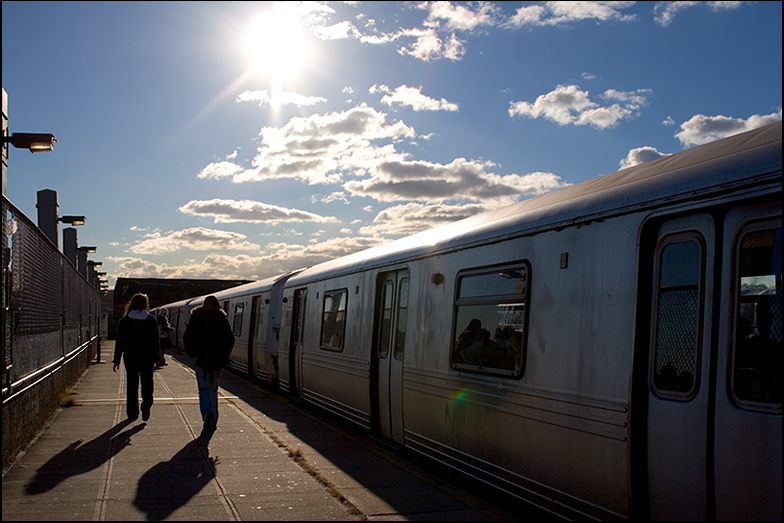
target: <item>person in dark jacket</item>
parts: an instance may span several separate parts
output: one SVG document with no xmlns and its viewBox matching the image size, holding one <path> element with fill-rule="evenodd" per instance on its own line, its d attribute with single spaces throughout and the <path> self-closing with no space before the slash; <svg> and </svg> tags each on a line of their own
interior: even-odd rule
<svg viewBox="0 0 784 523">
<path fill-rule="evenodd" d="M 220 307 L 218 300 L 213 296 L 208 296 L 202 306 L 197 307 L 192 311 L 183 336 L 184 347 L 189 356 L 196 359 L 195 371 L 198 388 L 201 414 L 204 422 L 204 431 L 211 431 L 215 429 L 218 418 L 218 388 L 222 369 L 228 364 L 230 354 L 234 345 L 234 335 L 225 313 Z"/>
<path fill-rule="evenodd" d="M 138 391 L 141 382 L 142 403 L 141 404 L 142 420 L 146 422 L 150 416 L 150 412 L 153 401 L 153 373 L 159 359 L 159 337 L 157 320 L 148 312 L 149 302 L 147 295 L 139 293 L 132 297 L 126 308 L 126 313 L 119 322 L 113 361 L 113 371 L 116 372 L 119 367 L 121 358 L 124 362 L 127 376 L 127 398 L 126 411 L 129 421 L 137 420 L 139 414 Z"/>
<path fill-rule="evenodd" d="M 167 364 L 165 357 L 165 349 L 169 348 L 171 345 L 169 337 L 170 336 L 170 332 L 174 330 L 168 320 L 168 311 L 164 306 L 158 310 L 157 315 L 160 343 L 160 359 L 158 363 L 158 367 L 166 366 Z"/>
</svg>

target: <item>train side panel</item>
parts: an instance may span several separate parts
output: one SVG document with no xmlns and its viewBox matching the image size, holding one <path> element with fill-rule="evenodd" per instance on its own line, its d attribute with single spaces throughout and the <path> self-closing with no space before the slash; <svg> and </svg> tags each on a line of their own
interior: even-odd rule
<svg viewBox="0 0 784 523">
<path fill-rule="evenodd" d="M 370 357 L 373 296 L 373 285 L 365 272 L 315 282 L 308 285 L 308 301 L 301 358 L 302 388 L 301 394 L 305 400 L 328 410 L 366 429 L 370 429 Z"/>
<path fill-rule="evenodd" d="M 437 257 L 410 265 L 415 295 L 409 313 L 412 318 L 405 368 L 403 398 L 406 445 L 494 484 L 499 484 L 540 505 L 569 505 L 572 517 L 614 518 L 628 516 L 630 499 L 627 460 L 629 433 L 629 375 L 632 364 L 636 249 L 617 249 L 617 245 L 635 245 L 639 216 L 629 216 L 606 223 L 542 234 Z M 456 286 L 460 273 L 526 263 L 530 270 L 524 365 L 520 377 L 493 376 L 493 369 L 454 369 L 453 346 L 464 325 L 455 324 L 455 297 L 460 295 Z M 430 283 L 432 273 L 444 274 L 444 285 L 437 286 Z M 453 326 L 434 330 L 431 326 Z"/>
</svg>

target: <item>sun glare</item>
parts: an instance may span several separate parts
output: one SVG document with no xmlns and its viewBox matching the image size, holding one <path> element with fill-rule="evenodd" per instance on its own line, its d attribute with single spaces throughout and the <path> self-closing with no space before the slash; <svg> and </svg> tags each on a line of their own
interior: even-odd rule
<svg viewBox="0 0 784 523">
<path fill-rule="evenodd" d="M 307 35 L 301 18 L 296 11 L 287 8 L 285 4 L 278 4 L 275 8 L 259 14 L 251 20 L 245 36 L 245 47 L 252 66 L 257 72 L 269 75 L 275 79 L 280 80 L 294 75 L 307 65 L 310 55 Z"/>
</svg>

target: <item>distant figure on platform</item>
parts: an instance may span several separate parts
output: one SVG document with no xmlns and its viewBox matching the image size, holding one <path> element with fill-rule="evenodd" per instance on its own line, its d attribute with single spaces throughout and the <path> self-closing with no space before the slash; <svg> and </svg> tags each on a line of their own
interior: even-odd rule
<svg viewBox="0 0 784 523">
<path fill-rule="evenodd" d="M 129 421 L 135 421 L 139 415 L 138 392 L 140 381 L 141 385 L 142 402 L 141 406 L 142 420 L 146 422 L 150 416 L 150 412 L 153 401 L 153 372 L 157 365 L 160 356 L 158 327 L 157 320 L 148 312 L 149 302 L 147 295 L 138 292 L 131 299 L 126 308 L 126 313 L 119 322 L 113 361 L 113 371 L 116 372 L 119 367 L 121 358 L 124 362 L 127 376 L 127 400 L 126 411 Z"/>
<path fill-rule="evenodd" d="M 174 330 L 168 320 L 168 310 L 164 307 L 163 307 L 157 311 L 157 319 L 160 342 L 160 358 L 158 364 L 159 367 L 167 365 L 165 358 L 165 349 L 169 348 L 171 345 L 169 338 L 170 331 Z"/>
<path fill-rule="evenodd" d="M 204 431 L 211 431 L 215 429 L 218 418 L 218 388 L 222 369 L 228 364 L 230 354 L 234 345 L 234 335 L 225 313 L 220 307 L 218 300 L 213 296 L 208 296 L 205 300 L 203 305 L 195 308 L 192 312 L 183 337 L 184 347 L 189 356 L 196 359 L 195 373 L 197 380 L 201 413 L 204 423 Z"/>
</svg>

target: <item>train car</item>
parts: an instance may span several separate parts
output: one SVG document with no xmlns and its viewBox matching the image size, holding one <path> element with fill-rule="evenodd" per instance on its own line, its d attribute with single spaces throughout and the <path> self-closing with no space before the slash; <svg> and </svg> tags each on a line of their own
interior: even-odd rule
<svg viewBox="0 0 784 523">
<path fill-rule="evenodd" d="M 283 318 L 277 349 L 281 390 L 345 419 L 352 426 L 455 469 L 551 513 L 569 519 L 782 519 L 781 272 L 782 122 L 694 148 L 303 270 L 282 283 Z"/>
<path fill-rule="evenodd" d="M 152 309 L 150 313 L 156 315 L 162 314 L 164 309 L 169 322 L 173 329 L 169 335 L 170 345 L 175 348 L 182 348 L 182 337 L 190 315 L 190 310 L 196 306 L 195 300 L 198 298 L 189 298 L 187 299 L 174 302 Z"/>
<path fill-rule="evenodd" d="M 230 357 L 229 368 L 236 372 L 261 381 L 273 388 L 277 387 L 277 352 L 283 302 L 282 297 L 282 288 L 286 280 L 298 271 L 294 271 L 284 274 L 212 293 L 218 300 L 230 323 L 235 337 L 235 345 Z M 172 346 L 176 349 L 184 350 L 183 337 L 192 310 L 203 304 L 206 294 L 162 306 L 152 312 L 155 313 L 162 308 L 166 308 L 172 325 L 174 329 L 171 338 Z"/>
<path fill-rule="evenodd" d="M 278 343 L 283 303 L 282 298 L 282 290 L 286 280 L 299 271 L 295 271 L 214 293 L 227 315 L 235 337 L 235 344 L 230 359 L 230 367 L 235 370 L 252 378 L 257 379 L 273 387 L 277 387 Z M 204 302 L 201 296 L 199 303 Z"/>
</svg>

